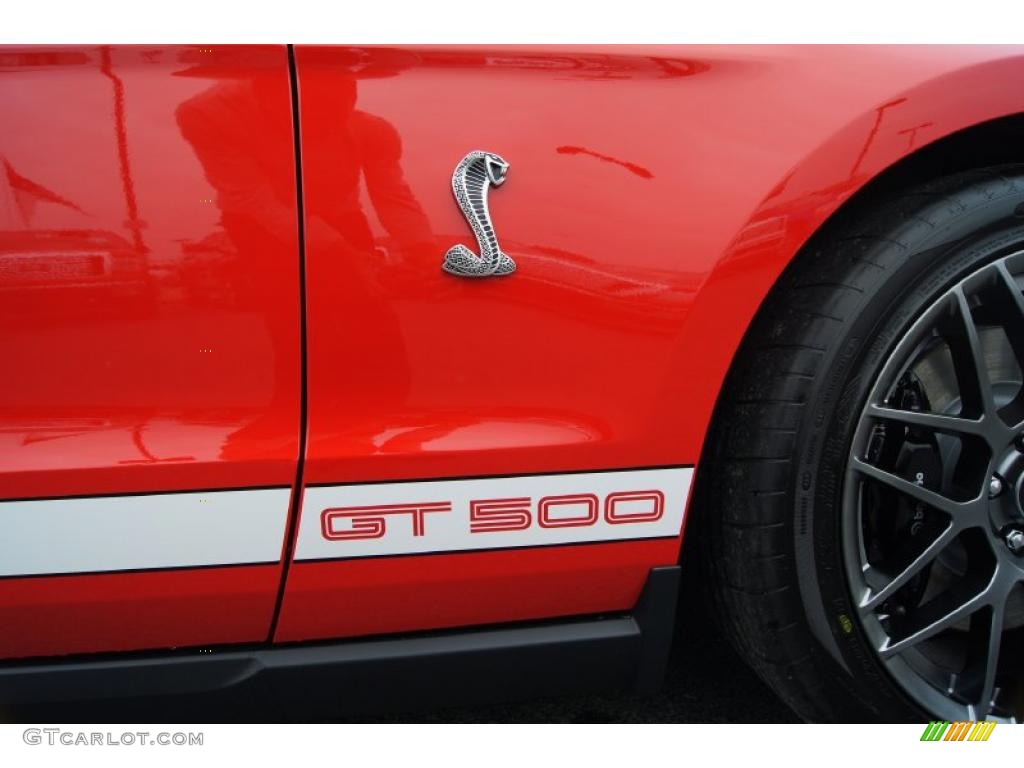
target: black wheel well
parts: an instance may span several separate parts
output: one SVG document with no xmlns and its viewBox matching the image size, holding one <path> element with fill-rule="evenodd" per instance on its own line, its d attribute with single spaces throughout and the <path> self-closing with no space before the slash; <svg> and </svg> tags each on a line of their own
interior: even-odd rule
<svg viewBox="0 0 1024 768">
<path fill-rule="evenodd" d="M 736 649 L 804 717 L 834 720 L 920 718 L 944 701 L 940 685 L 935 696 L 913 693 L 873 658 L 880 648 L 859 623 L 858 586 L 847 581 L 849 561 L 839 545 L 851 539 L 844 494 L 854 436 L 885 360 L 920 311 L 942 297 L 950 280 L 960 280 L 994 257 L 1004 258 L 1024 236 L 1020 216 L 1024 191 L 1024 114 L 978 124 L 920 149 L 884 171 L 838 208 L 802 247 L 765 297 L 731 362 L 716 403 L 698 465 L 681 560 L 700 562 L 695 592 L 706 597 L 713 614 Z M 964 294 L 959 294 L 964 325 L 978 325 Z M 990 708 L 996 698 L 992 687 L 979 702 Z M 999 675 L 998 656 L 988 686 Z"/>
<path fill-rule="evenodd" d="M 1024 162 L 1024 113 L 1007 116 L 976 124 L 944 137 L 924 146 L 901 159 L 870 180 L 837 209 L 800 250 L 805 252 L 823 237 L 827 238 L 834 229 L 881 199 L 898 195 L 902 190 L 957 173 L 992 166 Z"/>
<path fill-rule="evenodd" d="M 844 228 L 848 222 L 856 220 L 883 200 L 897 196 L 904 190 L 957 173 L 993 166 L 1024 162 L 1024 112 L 979 123 L 939 139 L 904 157 L 875 176 L 839 206 L 799 249 L 763 299 L 740 343 L 727 370 L 708 423 L 694 481 L 693 498 L 694 517 L 699 518 L 705 494 L 707 455 L 716 425 L 721 421 L 720 413 L 729 378 L 734 376 L 752 327 L 764 313 L 769 297 L 778 290 L 787 273 L 799 268 L 803 258 Z M 692 548 L 699 535 L 689 534 L 684 539 Z"/>
</svg>

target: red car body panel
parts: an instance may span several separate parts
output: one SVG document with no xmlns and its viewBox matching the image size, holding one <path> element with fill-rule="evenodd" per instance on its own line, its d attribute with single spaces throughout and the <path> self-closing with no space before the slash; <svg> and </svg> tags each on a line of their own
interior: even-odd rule
<svg viewBox="0 0 1024 768">
<path fill-rule="evenodd" d="M 222 48 L 214 50 L 192 47 L 8 50 L 0 60 L 0 98 L 4 104 L 3 151 L 5 192 L 2 302 L 0 310 L 5 368 L 18 373 L 0 380 L 3 433 L 2 493 L 6 498 L 293 484 L 298 453 L 300 387 L 298 242 L 290 88 L 284 47 Z"/>
<path fill-rule="evenodd" d="M 0 148 L 0 360 L 0 498 L 11 499 L 294 484 L 299 451 L 301 360 L 295 164 L 287 51 L 282 47 L 6 49 L 0 57 L 0 100 L 4 114 Z M 76 576 L 38 576 L 0 579 L 0 657 L 266 640 L 283 569 L 277 565 Z"/>
<path fill-rule="evenodd" d="M 299 465 L 302 358 L 301 269 L 305 268 L 306 428 L 302 475 L 308 486 L 517 474 L 559 472 L 695 465 L 724 375 L 757 308 L 793 255 L 844 201 L 878 173 L 930 142 L 986 120 L 1024 112 L 1019 50 L 988 47 L 381 48 L 297 46 L 292 95 L 285 47 L 9 49 L 0 56 L 1 133 L 9 202 L 0 234 L 0 298 L 0 357 L 15 374 L 0 382 L 0 499 L 292 485 Z M 33 615 L 32 631 L 0 645 L 0 655 L 13 656 L 251 641 L 342 637 L 619 610 L 633 604 L 650 567 L 676 563 L 681 538 L 287 564 L 296 541 L 281 523 L 282 560 L 276 564 L 113 575 L 37 576 L 0 580 L 0 627 Z M 490 197 L 496 230 L 520 269 L 507 279 L 461 280 L 440 271 L 443 253 L 455 243 L 476 247 L 450 192 L 451 169 L 471 149 L 498 152 L 510 162 L 508 181 Z M 92 614 L 57 596 L 64 582 L 78 583 L 105 608 Z M 302 178 L 297 190 L 293 117 L 297 117 Z M 73 615 L 75 628 L 63 644 L 55 633 Z M 288 528 L 296 531 L 303 508 L 294 504 Z M 228 600 L 219 617 L 205 596 Z M 273 602 L 284 577 L 277 623 Z M 302 214 L 304 265 L 296 223 Z"/>
<path fill-rule="evenodd" d="M 298 46 L 309 308 L 309 439 L 305 480 L 320 483 L 695 463 L 724 372 L 761 299 L 800 245 L 857 188 L 900 157 L 959 128 L 1017 111 L 1024 99 L 1006 85 L 1024 69 L 1024 57 L 988 48 L 703 48 L 623 50 L 615 55 L 576 49 L 347 49 Z M 445 250 L 457 241 L 476 248 L 447 181 L 458 160 L 472 147 L 498 152 L 513 164 L 507 182 L 491 195 L 491 211 L 505 248 L 522 262 L 515 280 L 454 281 L 437 267 Z"/>
<path fill-rule="evenodd" d="M 71 576 L 0 579 L 0 614 L 4 629 L 0 634 L 0 658 L 75 654 L 102 651 L 128 651 L 149 648 L 176 648 L 259 642 L 265 640 L 274 609 L 282 571 L 279 565 L 168 570 Z"/>
<path fill-rule="evenodd" d="M 678 541 L 669 539 L 578 546 L 546 547 L 440 555 L 385 558 L 360 558 L 338 562 L 295 563 L 290 570 L 276 641 L 292 641 L 368 635 L 528 620 L 579 614 L 591 614 L 628 609 L 636 603 L 652 564 L 674 564 L 678 558 Z"/>
</svg>

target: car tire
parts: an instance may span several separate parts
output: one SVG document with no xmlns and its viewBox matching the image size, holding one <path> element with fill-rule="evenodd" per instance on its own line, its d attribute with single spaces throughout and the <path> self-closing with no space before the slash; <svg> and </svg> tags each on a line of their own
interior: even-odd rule
<svg viewBox="0 0 1024 768">
<path fill-rule="evenodd" d="M 765 301 L 741 345 L 721 393 L 698 470 L 694 512 L 697 522 L 694 545 L 701 553 L 712 610 L 737 651 L 798 715 L 810 721 L 927 721 L 931 719 L 1020 719 L 1021 673 L 998 656 L 994 673 L 981 670 L 972 650 L 963 650 L 963 665 L 977 681 L 947 693 L 948 704 L 902 675 L 942 639 L 954 647 L 964 621 L 922 641 L 906 627 L 934 626 L 918 616 L 932 597 L 913 605 L 906 585 L 882 606 L 866 613 L 850 558 L 877 550 L 914 549 L 906 530 L 886 531 L 884 546 L 866 543 L 884 523 L 875 507 L 865 511 L 866 499 L 881 495 L 899 520 L 905 512 L 902 491 L 866 479 L 851 498 L 854 439 L 865 430 L 866 407 L 902 342 L 932 310 L 968 277 L 1024 248 L 1024 166 L 1001 166 L 947 176 L 840 214 L 799 253 Z M 983 525 L 956 545 L 972 553 L 949 579 L 974 582 L 992 557 L 1013 598 L 1014 561 L 998 551 L 999 531 L 983 532 Z M 872 447 L 878 435 L 906 461 L 907 438 L 919 428 L 888 421 L 882 429 L 870 423 Z M 955 443 L 957 460 L 966 462 L 974 437 L 942 436 Z M 946 561 L 936 559 L 913 577 L 915 589 L 931 578 Z M 992 694 L 989 705 L 965 700 L 987 680 Z M 907 502 L 914 515 L 944 515 L 914 497 Z M 918 644 L 893 656 L 884 656 L 900 645 L 894 628 Z M 914 382 L 908 367 L 898 380 L 901 398 Z M 962 383 L 958 408 L 965 415 L 969 407 L 967 385 Z M 930 348 L 945 342 L 934 328 L 927 339 Z M 986 470 L 1002 459 L 1001 449 L 993 449 Z M 903 553 L 890 562 L 903 564 L 917 556 Z M 971 489 L 974 479 L 950 480 Z M 867 562 L 863 572 L 885 570 Z"/>
</svg>

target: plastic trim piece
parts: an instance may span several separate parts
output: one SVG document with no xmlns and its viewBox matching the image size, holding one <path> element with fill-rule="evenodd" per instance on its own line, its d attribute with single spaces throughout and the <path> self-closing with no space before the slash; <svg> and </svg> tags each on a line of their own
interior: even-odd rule
<svg viewBox="0 0 1024 768">
<path fill-rule="evenodd" d="M 632 613 L 545 622 L 321 644 L 204 651 L 197 650 L 70 661 L 20 662 L 0 666 L 0 704 L 57 701 L 110 698 L 200 694 L 245 690 L 247 695 L 268 697 L 268 703 L 284 707 L 287 713 L 312 709 L 347 712 L 410 711 L 474 702 L 519 699 L 557 693 L 618 689 L 650 694 L 661 685 L 672 641 L 680 574 L 678 566 L 653 568 Z"/>
</svg>

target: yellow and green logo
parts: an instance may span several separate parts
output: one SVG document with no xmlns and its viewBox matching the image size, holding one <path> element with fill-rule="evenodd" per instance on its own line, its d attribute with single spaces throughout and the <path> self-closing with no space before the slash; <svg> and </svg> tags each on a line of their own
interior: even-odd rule
<svg viewBox="0 0 1024 768">
<path fill-rule="evenodd" d="M 920 740 L 925 741 L 987 741 L 995 727 L 996 722 L 962 722 L 932 721 L 927 726 Z"/>
</svg>

